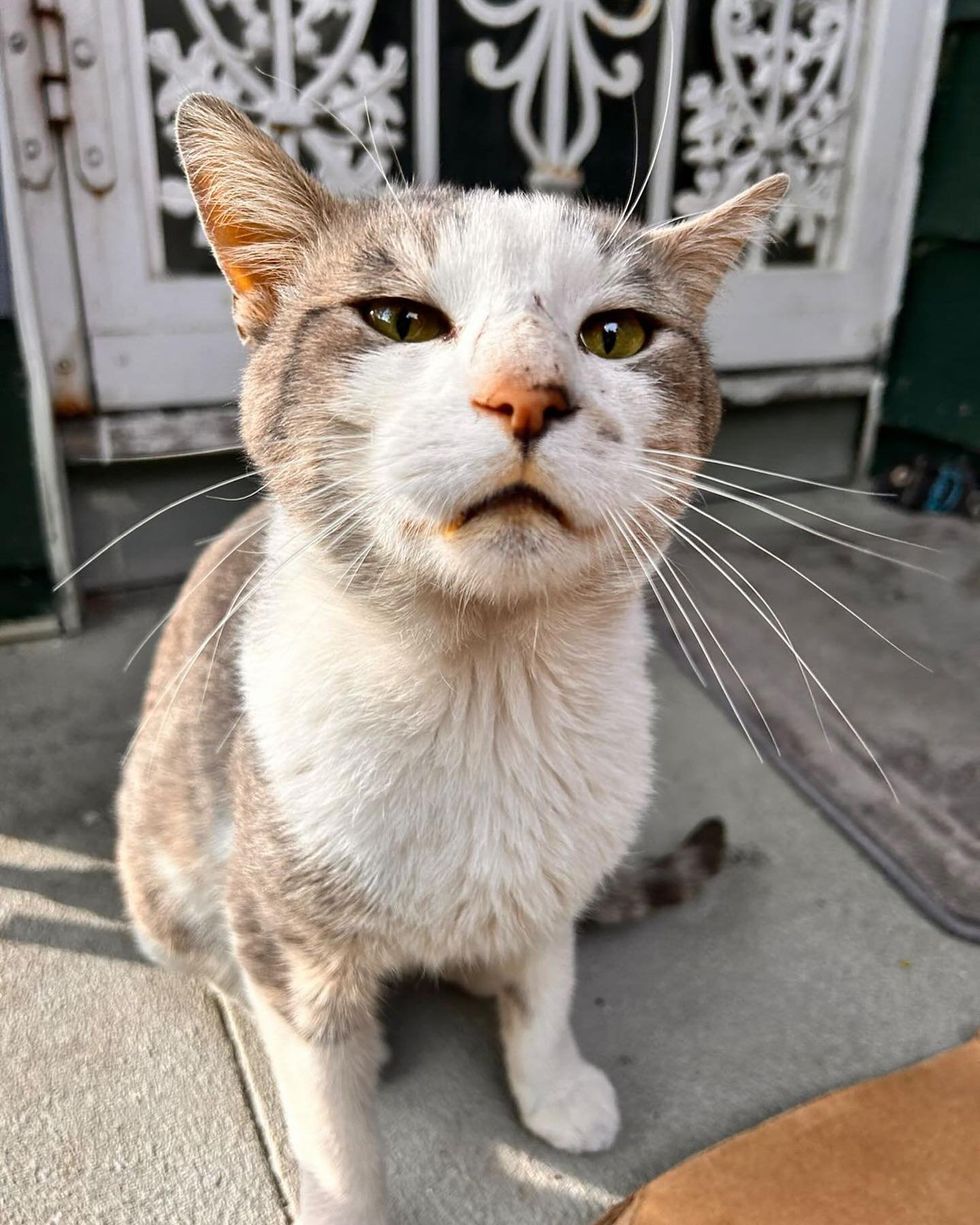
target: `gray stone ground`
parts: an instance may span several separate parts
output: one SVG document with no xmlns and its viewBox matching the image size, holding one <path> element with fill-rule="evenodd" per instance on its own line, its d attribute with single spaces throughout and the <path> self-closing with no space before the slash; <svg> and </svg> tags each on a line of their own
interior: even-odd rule
<svg viewBox="0 0 980 1225">
<path fill-rule="evenodd" d="M 643 841 L 649 849 L 666 848 L 707 813 L 722 813 L 732 830 L 735 859 L 702 900 L 637 927 L 583 935 L 576 1021 L 584 1051 L 609 1070 L 620 1092 L 625 1130 L 612 1153 L 579 1159 L 556 1153 L 521 1131 L 505 1091 L 489 1006 L 428 984 L 405 987 L 386 1008 L 394 1057 L 380 1099 L 395 1223 L 586 1222 L 615 1198 L 694 1151 L 821 1091 L 898 1066 L 965 1039 L 980 1023 L 980 951 L 933 928 L 769 768 L 759 765 L 721 713 L 662 657 L 659 795 Z M 205 990 L 140 963 L 127 937 L 113 875 L 110 803 L 118 759 L 133 723 L 141 675 L 121 673 L 121 664 L 163 607 L 169 592 L 96 605 L 82 637 L 0 649 L 3 730 L 0 757 L 0 1217 L 9 1223 L 263 1225 L 288 1220 L 281 1187 L 289 1185 L 277 1109 L 246 1019 L 224 1010 Z"/>
</svg>

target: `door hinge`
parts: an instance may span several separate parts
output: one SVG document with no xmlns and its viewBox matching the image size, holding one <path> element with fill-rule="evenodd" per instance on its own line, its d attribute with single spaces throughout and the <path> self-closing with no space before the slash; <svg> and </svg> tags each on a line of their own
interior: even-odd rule
<svg viewBox="0 0 980 1225">
<path fill-rule="evenodd" d="M 94 0 L 29 0 L 4 0 L 4 14 L 0 22 L 2 42 L 2 67 L 7 80 L 18 170 L 22 183 L 36 189 L 46 187 L 52 176 L 56 134 L 62 133 L 71 168 L 79 181 L 91 192 L 102 195 L 114 185 L 116 176 L 97 6 Z"/>
<path fill-rule="evenodd" d="M 71 119 L 68 91 L 68 75 L 64 44 L 64 21 L 60 9 L 52 4 L 38 4 L 33 7 L 40 41 L 41 63 L 41 73 L 39 83 L 50 126 L 57 128 Z"/>
</svg>

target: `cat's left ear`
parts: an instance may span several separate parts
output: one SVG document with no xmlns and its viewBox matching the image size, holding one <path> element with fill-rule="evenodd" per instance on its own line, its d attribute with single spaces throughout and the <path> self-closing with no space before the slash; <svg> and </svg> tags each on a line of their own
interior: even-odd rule
<svg viewBox="0 0 980 1225">
<path fill-rule="evenodd" d="M 773 214 L 788 190 L 789 180 L 787 174 L 774 174 L 712 210 L 686 221 L 653 229 L 649 233 L 649 248 L 671 285 L 676 286 L 686 307 L 701 321 L 724 276 L 737 264 L 747 244 L 764 240 L 768 235 Z"/>
</svg>

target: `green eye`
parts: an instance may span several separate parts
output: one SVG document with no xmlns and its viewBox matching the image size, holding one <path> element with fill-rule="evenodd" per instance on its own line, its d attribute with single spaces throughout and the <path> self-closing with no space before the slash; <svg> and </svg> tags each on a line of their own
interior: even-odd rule
<svg viewBox="0 0 980 1225">
<path fill-rule="evenodd" d="M 362 304 L 359 309 L 366 323 L 383 336 L 396 342 L 417 343 L 433 340 L 449 332 L 450 324 L 444 315 L 436 309 L 425 304 L 402 299 L 375 299 Z"/>
<path fill-rule="evenodd" d="M 632 309 L 599 313 L 589 317 L 580 328 L 580 340 L 585 349 L 596 356 L 606 359 L 620 359 L 633 356 L 645 346 L 652 331 L 651 321 Z"/>
</svg>

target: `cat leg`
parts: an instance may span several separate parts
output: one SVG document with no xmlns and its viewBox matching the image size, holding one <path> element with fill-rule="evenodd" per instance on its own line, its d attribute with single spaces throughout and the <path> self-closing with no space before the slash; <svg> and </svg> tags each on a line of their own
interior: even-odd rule
<svg viewBox="0 0 980 1225">
<path fill-rule="evenodd" d="M 523 1122 L 528 1129 L 556 1147 L 573 1153 L 605 1150 L 614 1142 L 620 1124 L 615 1092 L 604 1072 L 582 1059 L 569 1023 L 574 984 L 574 928 L 570 925 L 554 939 L 538 948 L 510 973 L 498 996 L 507 1076 Z"/>
<path fill-rule="evenodd" d="M 369 1010 L 353 1015 L 345 1005 L 345 1023 L 332 1025 L 324 1014 L 314 1028 L 287 1018 L 254 981 L 248 985 L 254 1016 L 271 1064 L 285 1115 L 291 1147 L 301 1171 L 299 1225 L 383 1225 L 385 1217 L 383 1173 L 375 1117 L 375 1094 L 383 1044 L 377 1022 Z"/>
<path fill-rule="evenodd" d="M 506 977 L 500 970 L 485 967 L 455 966 L 441 972 L 440 976 L 443 981 L 476 998 L 494 998 L 499 995 L 506 981 Z"/>
</svg>

